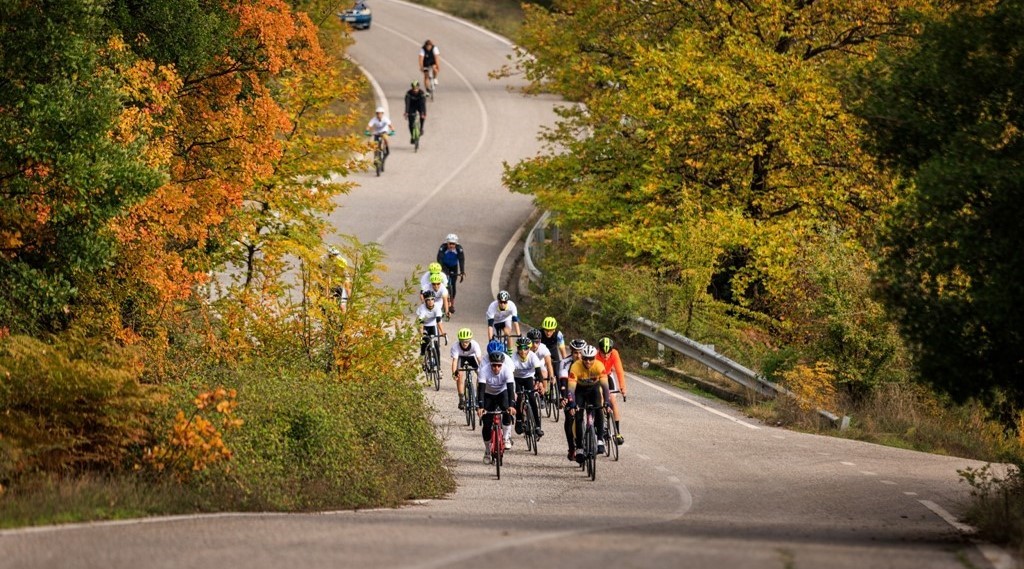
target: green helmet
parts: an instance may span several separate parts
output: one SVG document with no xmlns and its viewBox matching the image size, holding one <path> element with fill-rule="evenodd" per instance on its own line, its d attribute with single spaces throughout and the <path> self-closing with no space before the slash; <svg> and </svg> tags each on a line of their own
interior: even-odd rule
<svg viewBox="0 0 1024 569">
<path fill-rule="evenodd" d="M 431 274 L 440 274 L 442 270 L 441 264 L 437 262 L 433 262 L 428 265 L 428 269 Z"/>
<path fill-rule="evenodd" d="M 601 352 L 607 354 L 611 351 L 614 345 L 613 341 L 608 337 L 602 337 L 597 344 Z"/>
<path fill-rule="evenodd" d="M 457 333 L 457 337 L 459 341 L 470 340 L 473 338 L 473 334 L 470 328 L 460 328 Z"/>
<path fill-rule="evenodd" d="M 521 337 L 517 339 L 516 344 L 517 349 L 520 351 L 530 350 L 532 346 L 532 342 L 529 338 Z"/>
<path fill-rule="evenodd" d="M 542 322 L 542 328 L 546 330 L 553 330 L 557 328 L 558 324 L 554 317 L 549 316 L 545 318 Z"/>
<path fill-rule="evenodd" d="M 439 284 L 443 283 L 443 278 L 441 274 L 439 273 L 431 273 L 429 279 L 431 284 Z"/>
</svg>

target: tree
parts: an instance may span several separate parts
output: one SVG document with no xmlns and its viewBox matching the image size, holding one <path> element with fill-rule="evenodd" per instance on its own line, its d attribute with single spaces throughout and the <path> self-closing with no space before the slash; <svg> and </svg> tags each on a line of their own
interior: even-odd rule
<svg viewBox="0 0 1024 569">
<path fill-rule="evenodd" d="M 903 58 L 890 58 L 875 79 L 862 111 L 870 125 L 875 151 L 904 178 L 904 194 L 885 233 L 880 287 L 887 305 L 897 314 L 902 330 L 914 348 L 921 378 L 960 400 L 975 397 L 991 403 L 1006 398 L 1007 408 L 1024 406 L 1024 258 L 1024 225 L 1024 54 L 1024 1 L 1004 0 L 987 12 L 960 11 L 948 20 L 929 23 L 913 52 Z"/>
</svg>

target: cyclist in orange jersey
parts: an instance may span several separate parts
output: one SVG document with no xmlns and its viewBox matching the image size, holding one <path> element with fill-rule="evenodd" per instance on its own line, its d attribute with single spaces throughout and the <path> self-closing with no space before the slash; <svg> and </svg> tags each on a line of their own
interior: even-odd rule
<svg viewBox="0 0 1024 569">
<path fill-rule="evenodd" d="M 598 351 L 596 359 L 602 363 L 608 373 L 609 390 L 613 393 L 617 390 L 622 394 L 624 402 L 627 394 L 626 385 L 626 377 L 618 351 L 614 347 L 613 341 L 608 337 L 602 337 L 597 344 Z M 621 430 L 620 418 L 621 419 L 620 409 L 616 397 L 610 397 L 614 420 L 617 428 Z M 616 443 L 621 446 L 624 442 L 624 437 L 619 433 L 616 437 Z"/>
</svg>

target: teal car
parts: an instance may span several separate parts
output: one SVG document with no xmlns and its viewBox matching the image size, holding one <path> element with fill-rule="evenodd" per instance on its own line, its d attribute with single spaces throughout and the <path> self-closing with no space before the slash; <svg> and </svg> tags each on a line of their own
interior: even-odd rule
<svg viewBox="0 0 1024 569">
<path fill-rule="evenodd" d="M 337 14 L 342 22 L 349 24 L 352 28 L 359 29 L 369 29 L 372 22 L 372 14 L 371 10 L 365 3 L 360 1 L 355 3 L 353 7 Z"/>
</svg>

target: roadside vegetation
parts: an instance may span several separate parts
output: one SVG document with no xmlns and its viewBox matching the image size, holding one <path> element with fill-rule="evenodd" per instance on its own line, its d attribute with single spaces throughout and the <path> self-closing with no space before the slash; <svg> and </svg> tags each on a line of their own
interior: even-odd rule
<svg viewBox="0 0 1024 569">
<path fill-rule="evenodd" d="M 849 436 L 898 446 L 1011 463 L 1018 474 L 987 486 L 964 474 L 978 492 L 1022 504 L 1018 471 L 1024 460 L 1024 321 L 1018 304 L 1024 289 L 1020 254 L 1023 178 L 1020 54 L 1024 25 L 1021 1 L 950 4 L 930 1 L 746 4 L 564 0 L 547 7 L 525 4 L 525 23 L 515 37 L 520 56 L 499 74 L 520 74 L 531 81 L 528 91 L 557 93 L 573 104 L 561 108 L 559 123 L 544 133 L 545 153 L 506 167 L 505 184 L 513 191 L 529 194 L 553 216 L 562 239 L 546 246 L 542 262 L 547 283 L 531 311 L 535 317 L 551 312 L 584 337 L 609 334 L 626 346 L 643 346 L 622 325 L 629 316 L 645 316 L 706 344 L 802 395 L 798 402 L 755 403 L 747 411 L 774 423 L 816 429 L 815 407 L 854 417 Z M 1001 536 L 1021 544 L 1024 531 L 1013 509 L 982 508 L 1010 529 Z M 578 299 L 592 297 L 600 308 L 594 315 Z"/>
<path fill-rule="evenodd" d="M 74 0 L 55 4 L 19 3 L 0 8 L 0 129 L 0 425 L 0 526 L 9 526 L 201 511 L 329 509 L 395 505 L 411 498 L 439 496 L 453 489 L 453 480 L 405 349 L 413 343 L 402 291 L 380 286 L 378 274 L 386 269 L 380 249 L 337 234 L 324 222 L 336 196 L 349 190 L 351 184 L 326 180 L 363 166 L 356 159 L 365 144 L 358 135 L 365 83 L 342 59 L 349 39 L 334 15 L 334 2 L 235 1 L 215 4 Z M 344 308 L 331 291 L 343 285 L 352 292 Z"/>
</svg>

